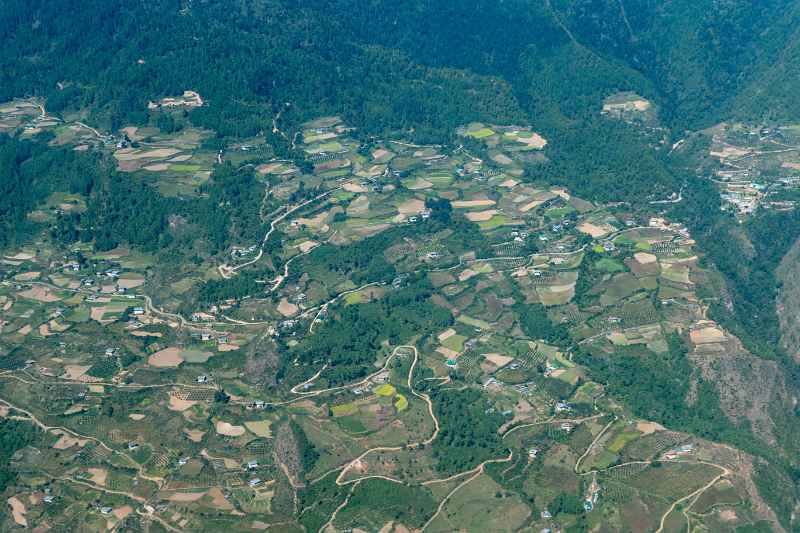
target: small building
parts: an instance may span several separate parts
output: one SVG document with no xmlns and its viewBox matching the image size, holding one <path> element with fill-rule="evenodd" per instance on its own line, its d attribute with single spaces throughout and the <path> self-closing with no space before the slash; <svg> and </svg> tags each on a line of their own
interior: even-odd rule
<svg viewBox="0 0 800 533">
<path fill-rule="evenodd" d="M 252 460 L 247 463 L 246 468 L 248 470 L 254 470 L 258 468 L 258 462 L 254 460 Z"/>
<path fill-rule="evenodd" d="M 260 483 L 261 485 L 261 480 L 258 478 L 253 478 L 248 481 L 248 485 L 251 487 L 254 487 L 259 485 Z"/>
<path fill-rule="evenodd" d="M 139 445 L 138 443 L 134 442 L 129 442 L 127 446 L 128 450 L 131 451 L 138 449 Z"/>
<path fill-rule="evenodd" d="M 179 466 L 183 466 L 187 464 L 189 460 L 189 458 L 187 457 L 183 457 L 178 459 L 178 464 Z"/>
<path fill-rule="evenodd" d="M 137 316 L 142 315 L 145 313 L 145 309 L 143 307 L 139 306 L 133 308 L 133 314 Z"/>
<path fill-rule="evenodd" d="M 196 377 L 196 382 L 201 384 L 203 383 L 207 383 L 208 381 L 208 376 L 206 375 L 201 375 Z"/>
</svg>

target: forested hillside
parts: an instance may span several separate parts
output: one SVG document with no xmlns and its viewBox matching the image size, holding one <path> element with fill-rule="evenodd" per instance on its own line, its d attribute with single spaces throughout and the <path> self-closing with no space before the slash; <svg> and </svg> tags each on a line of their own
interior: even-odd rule
<svg viewBox="0 0 800 533">
<path fill-rule="evenodd" d="M 12 514 L 0 513 L 0 526 L 53 524 L 71 530 L 87 520 L 109 529 L 223 530 L 246 523 L 254 529 L 424 531 L 565 530 L 685 530 L 796 530 L 800 483 L 800 341 L 797 333 L 800 280 L 800 0 L 59 0 L 5 0 L 0 9 L 0 417 L 37 425 L 44 436 L 24 438 L 0 462 L 0 481 Z M 395 485 L 404 502 L 385 506 Z"/>
<path fill-rule="evenodd" d="M 445 130 L 444 124 L 430 120 L 435 114 L 455 123 L 468 112 L 512 119 L 526 114 L 538 120 L 584 117 L 597 106 L 597 95 L 610 88 L 636 90 L 659 101 L 671 122 L 696 128 L 730 112 L 752 116 L 798 112 L 787 99 L 796 77 L 798 4 L 781 0 L 724 3 L 632 0 L 479 3 L 405 1 L 388 3 L 353 0 L 296 3 L 278 0 L 239 0 L 232 2 L 158 0 L 130 3 L 121 0 L 59 3 L 8 1 L 0 14 L 0 35 L 6 44 L 1 55 L 3 98 L 24 93 L 48 96 L 52 110 L 90 104 L 102 106 L 110 123 L 142 117 L 148 98 L 195 87 L 215 104 L 197 120 L 221 123 L 225 117 L 240 119 L 225 133 L 242 134 L 258 132 L 287 101 L 300 116 L 343 111 L 371 132 L 397 126 Z"/>
</svg>

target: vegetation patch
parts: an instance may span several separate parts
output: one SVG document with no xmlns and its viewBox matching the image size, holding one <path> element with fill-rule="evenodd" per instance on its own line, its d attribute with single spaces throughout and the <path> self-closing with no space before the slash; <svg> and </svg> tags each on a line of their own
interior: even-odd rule
<svg viewBox="0 0 800 533">
<path fill-rule="evenodd" d="M 386 383 L 382 384 L 375 388 L 374 392 L 379 396 L 388 397 L 394 396 L 396 390 L 394 386 L 390 384 Z"/>
</svg>

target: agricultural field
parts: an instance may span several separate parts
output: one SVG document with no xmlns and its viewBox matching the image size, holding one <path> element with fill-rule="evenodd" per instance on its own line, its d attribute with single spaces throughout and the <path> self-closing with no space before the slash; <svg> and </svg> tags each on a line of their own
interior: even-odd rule
<svg viewBox="0 0 800 533">
<path fill-rule="evenodd" d="M 53 121 L 34 101 L 14 101 L 0 106 L 0 127 L 8 131 L 54 128 L 54 142 L 106 155 L 120 174 L 170 202 L 200 202 L 234 174 L 217 174 L 221 168 L 252 169 L 245 181 L 251 215 L 234 244 L 212 253 L 206 248 L 178 266 L 165 255 L 125 243 L 102 251 L 87 241 L 65 245 L 46 231 L 2 254 L 0 293 L 0 424 L 25 424 L 35 433 L 8 458 L 13 478 L 3 527 L 88 524 L 97 531 L 148 525 L 171 531 L 242 529 L 405 531 L 511 531 L 633 524 L 641 531 L 688 522 L 699 528 L 744 527 L 771 518 L 768 509 L 745 504 L 758 495 L 749 477 L 732 473 L 756 459 L 663 425 L 664 413 L 653 407 L 653 421 L 615 397 L 620 384 L 597 377 L 620 361 L 648 369 L 664 360 L 700 361 L 738 347 L 735 336 L 706 314 L 711 274 L 687 228 L 659 214 L 588 202 L 565 189 L 526 180 L 524 168 L 540 163 L 549 141 L 528 126 L 471 123 L 453 132 L 482 148 L 479 156 L 466 149 L 373 139 L 366 146 L 340 116 L 322 117 L 304 124 L 293 138 L 293 159 L 279 159 L 261 137 L 216 149 L 211 131 L 193 128 L 126 127 L 109 135 L 75 123 Z M 85 195 L 59 190 L 34 211 L 42 221 L 94 209 Z M 180 124 L 179 108 L 204 104 L 198 94 L 154 101 L 151 114 L 169 113 Z M 604 104 L 609 114 L 649 113 L 646 100 L 619 97 Z M 185 214 L 167 220 L 175 240 L 188 246 L 196 238 Z M 744 404 L 746 392 L 721 398 L 728 417 Z M 758 424 L 756 406 L 743 415 Z"/>
</svg>

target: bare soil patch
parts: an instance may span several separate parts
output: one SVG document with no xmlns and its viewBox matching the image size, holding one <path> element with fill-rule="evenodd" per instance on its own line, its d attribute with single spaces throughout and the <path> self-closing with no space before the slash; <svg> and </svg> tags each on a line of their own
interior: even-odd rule
<svg viewBox="0 0 800 533">
<path fill-rule="evenodd" d="M 198 443 L 202 441 L 202 439 L 206 432 L 201 430 L 194 430 L 184 429 L 184 433 L 186 434 L 187 438 L 193 442 Z"/>
<path fill-rule="evenodd" d="M 117 285 L 122 288 L 127 289 L 135 288 L 143 285 L 145 281 L 144 277 L 140 276 L 135 276 L 131 275 L 131 276 L 122 277 L 118 280 Z"/>
<path fill-rule="evenodd" d="M 277 307 L 278 312 L 285 317 L 290 317 L 294 315 L 299 311 L 299 307 L 292 303 L 290 303 L 284 296 Z"/>
<path fill-rule="evenodd" d="M 342 188 L 346 191 L 356 193 L 365 193 L 369 191 L 366 188 L 355 182 L 348 182 L 344 184 L 343 183 Z"/>
<path fill-rule="evenodd" d="M 257 436 L 265 438 L 271 438 L 272 436 L 271 427 L 272 421 L 267 419 L 268 420 L 254 421 L 249 421 L 244 423 L 245 427 Z"/>
<path fill-rule="evenodd" d="M 449 359 L 453 359 L 457 357 L 459 353 L 453 350 L 443 346 L 439 346 L 436 350 L 436 351 L 444 356 Z"/>
<path fill-rule="evenodd" d="M 475 222 L 481 222 L 490 220 L 492 217 L 498 213 L 498 211 L 494 209 L 488 210 L 468 213 L 464 216 L 469 220 Z"/>
<path fill-rule="evenodd" d="M 77 446 L 82 447 L 86 445 L 89 442 L 88 439 L 81 439 L 74 437 L 70 435 L 65 432 L 58 430 L 54 430 L 53 433 L 57 435 L 61 435 L 59 439 L 51 447 L 58 450 L 65 450 L 77 445 Z"/>
<path fill-rule="evenodd" d="M 604 236 L 610 233 L 609 229 L 603 225 L 596 225 L 589 222 L 585 222 L 577 226 L 578 230 L 589 235 L 594 238 L 599 238 Z"/>
<path fill-rule="evenodd" d="M 97 322 L 101 322 L 105 313 L 107 310 L 107 306 L 96 306 L 91 308 L 90 317 Z"/>
<path fill-rule="evenodd" d="M 434 184 L 429 181 L 422 178 L 417 178 L 414 182 L 408 184 L 406 187 L 411 190 L 422 190 L 432 188 Z"/>
<path fill-rule="evenodd" d="M 396 207 L 401 214 L 409 215 L 407 214 L 415 214 L 421 212 L 425 207 L 424 201 L 417 199 L 411 199 L 400 204 Z"/>
<path fill-rule="evenodd" d="M 303 253 L 307 253 L 308 252 L 319 245 L 319 242 L 311 240 L 310 240 L 302 242 L 298 245 L 298 249 Z"/>
<path fill-rule="evenodd" d="M 65 372 L 63 378 L 70 380 L 77 380 L 81 378 L 92 366 L 86 365 L 65 365 Z"/>
<path fill-rule="evenodd" d="M 105 486 L 108 474 L 108 470 L 101 468 L 87 468 L 88 472 L 90 475 L 90 481 L 96 485 Z"/>
<path fill-rule="evenodd" d="M 537 133 L 533 132 L 531 136 L 527 137 L 518 137 L 517 141 L 526 145 L 530 148 L 541 149 L 545 147 L 548 141 Z"/>
<path fill-rule="evenodd" d="M 184 492 L 182 493 L 173 493 L 167 496 L 166 499 L 173 502 L 178 502 L 185 503 L 194 502 L 199 500 L 206 495 L 206 492 Z"/>
<path fill-rule="evenodd" d="M 476 272 L 470 269 L 466 269 L 460 273 L 458 277 L 458 280 L 462 282 L 467 280 L 479 274 Z"/>
<path fill-rule="evenodd" d="M 131 335 L 137 337 L 161 337 L 164 335 L 160 332 L 152 332 L 137 330 L 135 330 L 130 332 Z"/>
<path fill-rule="evenodd" d="M 527 212 L 537 207 L 543 203 L 545 202 L 542 200 L 534 200 L 524 205 L 519 208 L 519 211 L 523 212 Z"/>
<path fill-rule="evenodd" d="M 4 256 L 8 259 L 18 261 L 25 261 L 33 259 L 35 256 L 34 254 L 25 252 L 20 252 L 16 254 L 11 256 Z"/>
<path fill-rule="evenodd" d="M 162 368 L 174 368 L 180 365 L 184 361 L 180 354 L 180 349 L 176 347 L 171 347 L 159 351 L 149 357 L 148 362 L 151 366 Z"/>
<path fill-rule="evenodd" d="M 318 229 L 324 225 L 326 220 L 328 216 L 328 212 L 324 212 L 317 215 L 312 218 L 297 218 L 296 221 L 299 225 L 309 227 L 314 229 Z"/>
<path fill-rule="evenodd" d="M 18 274 L 14 276 L 14 280 L 19 281 L 30 281 L 38 279 L 41 275 L 41 272 L 37 271 L 33 271 L 31 272 L 26 272 Z"/>
<path fill-rule="evenodd" d="M 142 151 L 131 148 L 126 148 L 115 151 L 114 156 L 118 161 L 130 161 L 142 159 L 161 159 L 173 156 L 181 152 L 180 150 L 169 148 L 160 148 L 146 151 Z"/>
<path fill-rule="evenodd" d="M 451 328 L 450 328 L 439 334 L 437 338 L 441 342 L 442 342 L 456 334 L 455 330 Z"/>
<path fill-rule="evenodd" d="M 651 434 L 657 431 L 662 431 L 666 429 L 659 424 L 654 422 L 646 421 L 638 421 L 636 427 L 636 429 L 645 435 Z"/>
<path fill-rule="evenodd" d="M 220 344 L 217 348 L 219 352 L 225 352 L 238 350 L 241 347 L 235 344 L 227 343 L 229 344 Z"/>
<path fill-rule="evenodd" d="M 129 505 L 125 505 L 118 508 L 113 511 L 114 516 L 119 520 L 123 520 L 129 515 L 133 512 L 133 508 Z"/>
<path fill-rule="evenodd" d="M 11 508 L 12 512 L 12 516 L 15 523 L 23 527 L 27 527 L 28 523 L 24 515 L 26 514 L 27 510 L 24 504 L 16 497 L 12 495 L 7 501 Z"/>
<path fill-rule="evenodd" d="M 483 354 L 486 359 L 499 368 L 501 368 L 505 366 L 514 360 L 514 358 L 497 353 L 486 353 L 488 354 Z"/>
<path fill-rule="evenodd" d="M 55 291 L 47 287 L 36 286 L 27 290 L 19 292 L 18 295 L 21 297 L 47 303 L 58 301 L 62 299 Z"/>
<path fill-rule="evenodd" d="M 642 252 L 638 252 L 633 255 L 635 260 L 639 263 L 643 265 L 652 264 L 657 262 L 657 256 L 647 253 Z"/>
<path fill-rule="evenodd" d="M 198 403 L 197 401 L 183 400 L 174 395 L 170 395 L 169 400 L 168 409 L 172 411 L 182 412 L 190 408 Z"/>
<path fill-rule="evenodd" d="M 245 427 L 241 426 L 233 425 L 227 422 L 222 421 L 218 421 L 215 426 L 215 430 L 222 435 L 236 437 L 243 435 L 245 432 Z"/>
<path fill-rule="evenodd" d="M 234 508 L 232 504 L 224 497 L 222 490 L 218 487 L 213 487 L 206 493 L 212 500 L 211 504 L 214 507 L 221 510 L 233 510 Z"/>
<path fill-rule="evenodd" d="M 496 204 L 495 200 L 487 199 L 481 199 L 479 200 L 461 200 L 452 202 L 451 204 L 453 208 L 462 208 L 485 207 L 492 206 Z"/>
<path fill-rule="evenodd" d="M 697 344 L 719 343 L 725 341 L 725 335 L 723 331 L 715 326 L 710 326 L 697 329 L 690 332 L 690 338 L 693 344 L 699 345 Z"/>
<path fill-rule="evenodd" d="M 501 165 L 511 165 L 514 161 L 504 153 L 499 153 L 492 156 L 492 160 L 496 162 Z"/>
</svg>

